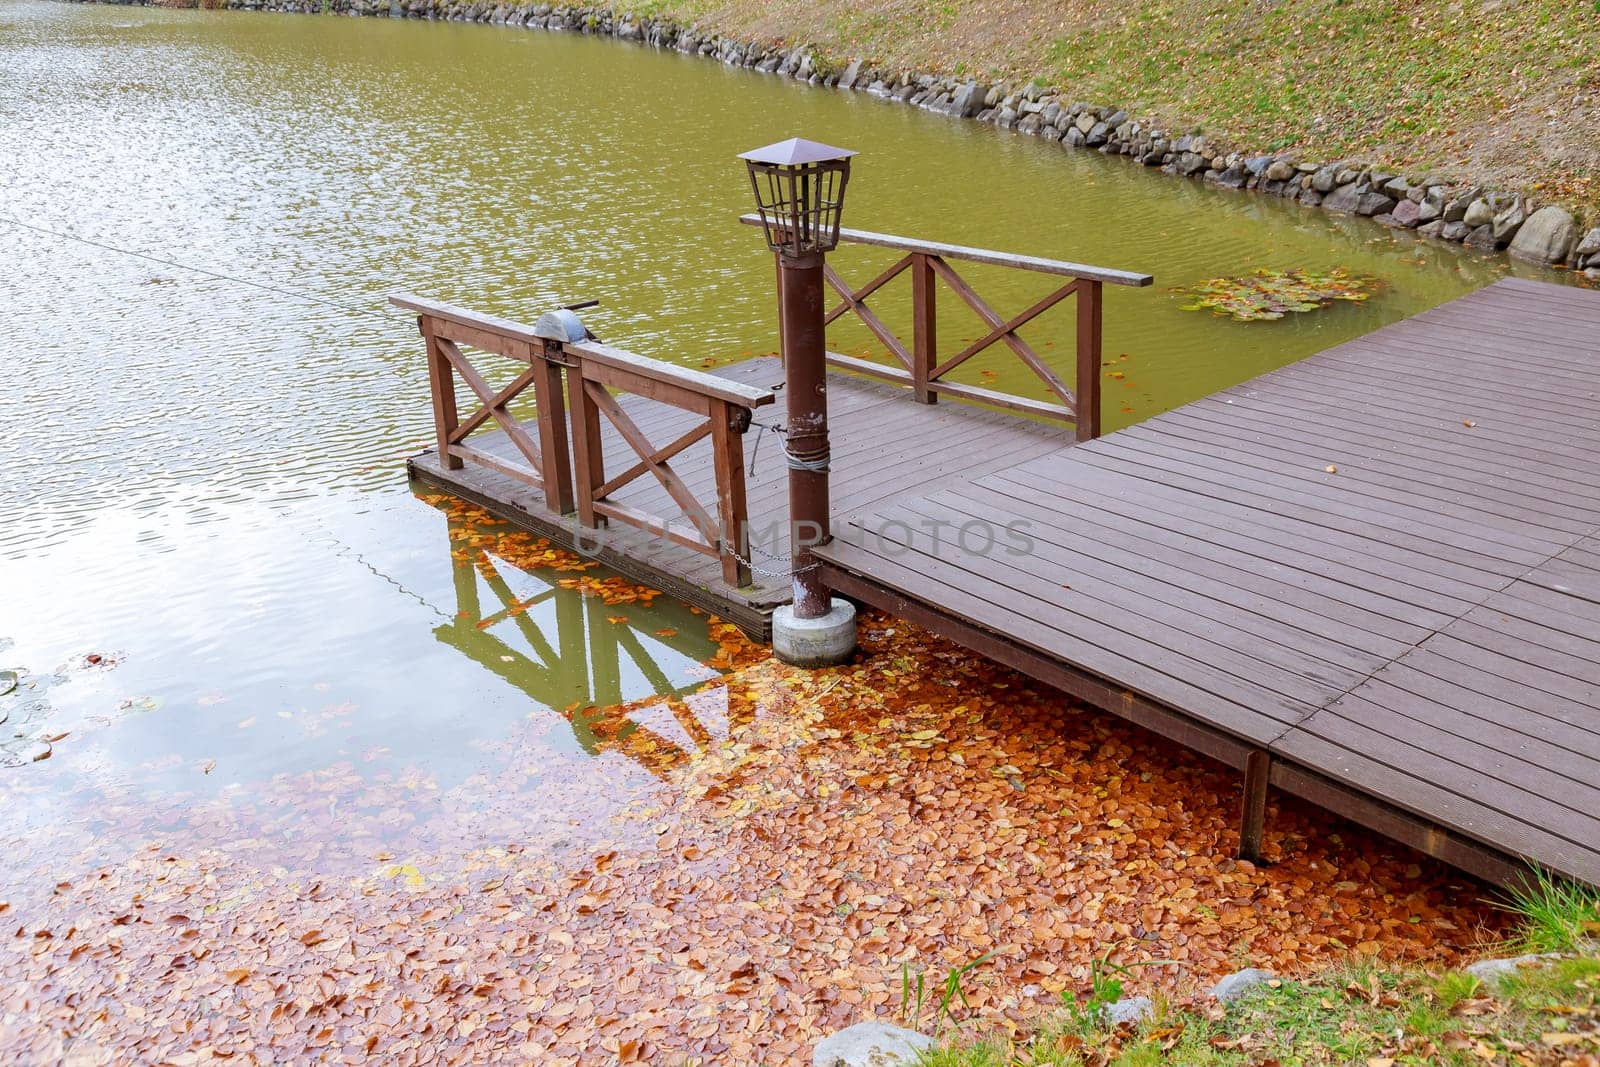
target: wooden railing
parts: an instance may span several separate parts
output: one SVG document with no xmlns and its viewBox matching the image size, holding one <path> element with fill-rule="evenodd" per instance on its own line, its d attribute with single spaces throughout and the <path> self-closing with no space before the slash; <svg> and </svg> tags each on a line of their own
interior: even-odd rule
<svg viewBox="0 0 1600 1067">
<path fill-rule="evenodd" d="M 573 510 L 572 483 L 559 363 L 551 361 L 548 341 L 535 335 L 531 327 L 498 317 L 480 314 L 410 294 L 393 294 L 390 303 L 417 313 L 419 330 L 426 343 L 430 385 L 440 464 L 445 469 L 459 469 L 469 461 L 541 490 L 551 511 L 563 514 Z M 494 389 L 461 349 L 463 345 L 528 365 L 501 389 Z M 466 443 L 468 436 L 492 420 L 505 434 L 519 455 L 511 458 L 491 454 Z M 533 432 L 507 408 L 531 386 L 534 392 L 535 426 Z M 459 416 L 455 385 L 458 376 L 482 405 L 464 420 Z"/>
<path fill-rule="evenodd" d="M 828 324 L 852 313 L 900 364 L 899 368 L 829 351 L 830 365 L 909 386 L 914 400 L 929 404 L 944 395 L 1005 408 L 1048 419 L 1074 423 L 1079 441 L 1099 436 L 1100 421 L 1102 290 L 1105 284 L 1141 287 L 1152 283 L 1151 276 L 1061 261 L 946 244 L 841 228 L 840 241 L 901 251 L 904 255 L 865 285 L 854 289 L 829 265 L 824 267 L 825 279 L 843 299 L 826 314 Z M 951 260 L 1010 268 L 1070 279 L 1015 316 L 1004 318 L 958 273 Z M 946 375 L 982 352 L 1002 343 L 1041 380 L 1056 403 L 944 379 Z M 1076 348 L 1072 386 L 1017 333 L 1020 329 L 1071 295 L 1076 297 Z M 987 332 L 957 352 L 940 358 L 937 336 L 937 282 L 942 282 L 983 321 Z M 911 274 L 911 344 L 891 329 L 866 301 L 906 271 Z M 759 215 L 744 215 L 741 222 L 760 226 Z"/>
<path fill-rule="evenodd" d="M 691 549 L 720 558 L 724 582 L 736 588 L 751 584 L 742 436 L 749 427 L 753 409 L 774 402 L 774 393 L 597 343 L 566 344 L 577 512 L 583 525 L 594 527 L 603 519 L 619 521 L 658 534 Z M 610 391 L 633 393 L 701 415 L 706 419 L 661 446 L 652 443 Z M 717 493 L 716 518 L 697 500 L 671 464 L 672 458 L 710 436 Z M 689 527 L 609 499 L 612 494 L 648 472 L 657 480 L 690 523 Z M 600 418 L 609 421 L 637 459 L 628 468 L 608 479 L 605 472 Z"/>
<path fill-rule="evenodd" d="M 627 524 L 720 559 L 723 579 L 734 588 L 751 584 L 742 436 L 749 426 L 753 409 L 774 402 L 774 393 L 590 341 L 570 342 L 539 337 L 530 326 L 408 294 L 394 294 L 389 302 L 418 314 L 419 329 L 426 342 L 439 461 L 444 469 L 459 469 L 470 462 L 539 489 L 550 512 L 575 515 L 578 522 L 592 529 L 610 521 Z M 652 442 L 612 392 L 631 393 L 702 416 L 704 420 L 660 447 Z M 717 497 L 714 516 L 693 494 L 670 462 L 689 447 L 709 437 Z M 615 494 L 647 473 L 660 484 L 683 517 L 652 514 L 613 498 Z M 463 351 L 463 346 L 526 364 L 506 385 L 495 389 Z M 601 417 L 610 422 L 636 459 L 626 469 L 607 479 Z M 467 443 L 470 434 L 492 422 L 504 432 L 514 455 L 495 454 Z M 456 395 L 458 377 L 482 405 L 465 419 L 459 416 Z M 532 386 L 535 411 L 529 422 L 516 417 L 508 407 Z"/>
</svg>

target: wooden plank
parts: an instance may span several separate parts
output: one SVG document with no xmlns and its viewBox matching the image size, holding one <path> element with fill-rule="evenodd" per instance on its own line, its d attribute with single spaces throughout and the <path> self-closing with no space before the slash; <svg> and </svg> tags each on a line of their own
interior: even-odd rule
<svg viewBox="0 0 1600 1067">
<path fill-rule="evenodd" d="M 1256 660 L 1245 654 L 1193 635 L 1167 631 L 1129 612 L 1104 605 L 1088 605 L 1065 594 L 1059 584 L 1018 570 L 1004 573 L 1004 584 L 989 579 L 980 562 L 960 557 L 942 558 L 912 537 L 902 537 L 898 528 L 885 529 L 879 516 L 878 533 L 853 544 L 846 537 L 829 546 L 828 559 L 836 563 L 863 554 L 873 557 L 875 568 L 889 564 L 910 570 L 951 593 L 959 592 L 986 602 L 987 610 L 1007 613 L 1012 629 L 1033 631 L 1028 643 L 1063 655 L 1099 674 L 1095 664 L 1145 665 L 1155 689 L 1134 688 L 1150 698 L 1168 701 L 1175 690 L 1206 704 L 1225 724 L 1256 722 L 1265 717 L 1291 723 L 1336 694 L 1337 689 Z"/>
<path fill-rule="evenodd" d="M 1153 279 L 1150 275 L 1109 269 L 1063 261 L 907 238 L 840 227 L 840 241 L 889 248 L 902 251 L 1026 270 L 1042 273 L 1093 279 L 1109 284 L 1139 287 L 1151 285 Z M 752 213 L 741 216 L 740 223 L 761 227 L 760 216 Z"/>
<path fill-rule="evenodd" d="M 750 386 L 722 376 L 671 364 L 597 342 L 585 342 L 565 345 L 566 351 L 589 363 L 628 375 L 630 381 L 634 378 L 656 383 L 685 392 L 715 398 L 748 408 L 755 408 L 773 403 L 776 397 L 771 390 Z M 628 390 L 648 396 L 633 384 L 626 384 Z"/>
<path fill-rule="evenodd" d="M 544 340 L 536 336 L 530 326 L 497 316 L 471 311 L 439 301 L 406 292 L 394 292 L 389 295 L 388 302 L 394 306 L 457 325 L 476 328 L 490 333 L 522 341 L 531 345 L 544 345 Z"/>
</svg>

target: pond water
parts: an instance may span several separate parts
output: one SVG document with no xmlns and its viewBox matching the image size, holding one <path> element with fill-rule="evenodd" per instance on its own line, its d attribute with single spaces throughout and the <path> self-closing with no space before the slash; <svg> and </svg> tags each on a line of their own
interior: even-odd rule
<svg viewBox="0 0 1600 1067">
<path fill-rule="evenodd" d="M 323 775 L 392 783 L 394 798 L 359 828 L 380 837 L 434 804 L 490 805 L 470 784 L 511 764 L 559 782 L 542 799 L 576 826 L 650 776 L 604 743 L 635 720 L 597 723 L 589 710 L 702 684 L 725 652 L 704 616 L 564 562 L 472 514 L 407 489 L 402 463 L 430 434 L 426 376 L 413 322 L 384 306 L 385 293 L 403 288 L 526 320 L 555 303 L 598 297 L 588 320 L 607 341 L 693 365 L 732 362 L 773 349 L 771 261 L 736 216 L 747 207 L 738 151 L 796 133 L 860 149 L 846 221 L 866 228 L 1152 272 L 1155 288 L 1107 292 L 1105 351 L 1121 368 L 1105 394 L 1108 425 L 1124 425 L 1470 291 L 1507 268 L 1469 253 L 1273 201 L 1198 187 L 1109 160 L 884 103 L 625 45 L 515 29 L 371 20 L 0 1 L 0 230 L 5 236 L 0 414 L 6 517 L 0 528 L 0 667 L 20 671 L 22 687 L 0 700 L 0 809 L 10 833 L 42 825 L 108 827 L 111 809 L 142 807 L 169 825 L 287 795 Z M 1185 311 L 1171 287 L 1261 267 L 1342 268 L 1382 280 L 1372 301 L 1252 326 Z M 1002 310 L 1031 303 L 1041 279 L 976 275 Z M 659 725 L 689 746 L 726 730 L 711 699 L 692 726 Z M 1024 389 L 1015 369 L 995 362 L 972 368 L 988 382 Z M 977 323 L 947 305 L 942 337 L 971 336 Z M 883 260 L 852 251 L 838 265 L 863 279 Z M 1070 316 L 1031 335 L 1065 352 Z"/>
</svg>

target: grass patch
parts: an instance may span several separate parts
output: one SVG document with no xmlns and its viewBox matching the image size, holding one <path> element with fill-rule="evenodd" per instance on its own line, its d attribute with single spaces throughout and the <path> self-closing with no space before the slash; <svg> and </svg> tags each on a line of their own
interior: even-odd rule
<svg viewBox="0 0 1600 1067">
<path fill-rule="evenodd" d="M 1437 972 L 1384 967 L 1363 958 L 1301 980 L 1274 980 L 1256 987 L 1228 1006 L 1202 998 L 1191 1004 L 1170 1004 L 1157 998 L 1151 1017 L 1137 1026 L 1109 1027 L 1095 1005 L 1122 995 L 1125 973 L 1099 972 L 1084 998 L 1065 993 L 1061 1010 L 1047 1014 L 1025 1037 L 979 1037 L 948 1043 L 923 1058 L 924 1067 L 1154 1067 L 1172 1063 L 1191 1067 L 1230 1067 L 1274 1063 L 1286 1067 L 1434 1065 L 1481 1067 L 1486 1064 L 1550 1065 L 1588 1064 L 1600 1055 L 1600 947 L 1591 939 L 1600 933 L 1600 893 L 1540 874 L 1505 905 L 1522 917 L 1522 927 L 1509 946 L 1516 951 L 1562 952 L 1567 956 L 1484 983 L 1464 971 Z"/>
<path fill-rule="evenodd" d="M 1512 890 L 1507 908 L 1517 914 L 1521 920 L 1518 934 L 1511 943 L 1514 950 L 1530 953 L 1575 951 L 1587 941 L 1600 940 L 1600 891 L 1554 877 L 1540 869 L 1528 884 Z"/>
</svg>

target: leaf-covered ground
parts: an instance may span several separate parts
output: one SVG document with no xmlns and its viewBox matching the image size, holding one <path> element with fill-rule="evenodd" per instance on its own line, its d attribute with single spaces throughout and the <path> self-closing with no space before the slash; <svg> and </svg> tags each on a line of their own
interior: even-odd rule
<svg viewBox="0 0 1600 1067">
<path fill-rule="evenodd" d="M 1174 961 L 1139 971 L 1143 982 L 1176 995 L 1247 962 L 1289 973 L 1348 956 L 1453 963 L 1503 922 L 1479 885 L 1290 800 L 1273 804 L 1270 867 L 1234 862 L 1237 777 L 1134 727 L 1091 711 L 900 622 L 869 615 L 857 664 L 812 674 L 783 667 L 718 623 L 720 677 L 681 701 L 584 710 L 615 764 L 529 742 L 565 722 L 536 712 L 479 775 L 442 787 L 426 771 L 370 778 L 341 762 L 208 801 L 165 802 L 134 786 L 104 785 L 93 825 L 40 825 L 0 837 L 8 858 L 0 883 L 0 1061 L 20 1063 L 293 1063 L 375 1054 L 387 1062 L 792 1063 L 822 1032 L 900 1010 L 902 965 L 934 975 L 992 952 L 965 982 L 974 1013 L 1022 1022 L 1086 982 L 1093 959 Z M 0 810 L 28 811 L 42 780 L 17 767 L 0 780 Z M 556 553 L 523 537 L 492 545 L 500 559 L 563 566 Z M 669 743 L 675 729 L 697 735 L 701 748 Z M 595 582 L 596 596 L 645 595 Z M 440 701 L 472 701 L 471 692 L 440 692 Z"/>
<path fill-rule="evenodd" d="M 731 33 L 815 44 L 834 57 L 866 56 L 884 65 L 1006 79 L 1015 87 L 1036 78 L 1071 97 L 1126 107 L 1137 116 L 1158 119 L 1176 132 L 1199 132 L 1246 150 L 1301 149 L 1316 160 L 1360 156 L 1418 173 L 1457 175 L 1539 194 L 1584 210 L 1600 204 L 1600 19 L 1594 0 L 1047 0 L 854 0 L 830 5 L 788 0 L 659 0 L 648 6 Z"/>
</svg>

